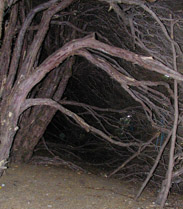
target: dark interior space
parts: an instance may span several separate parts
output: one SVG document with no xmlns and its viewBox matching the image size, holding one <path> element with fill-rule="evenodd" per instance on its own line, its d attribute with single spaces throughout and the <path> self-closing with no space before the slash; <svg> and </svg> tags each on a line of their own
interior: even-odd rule
<svg viewBox="0 0 183 209">
<path fill-rule="evenodd" d="M 100 70 L 80 59 L 81 64 L 79 64 L 80 68 L 76 70 L 73 68 L 74 73 L 68 84 L 67 88 L 63 96 L 64 101 L 73 101 L 66 105 L 71 110 L 83 118 L 83 119 L 97 128 L 99 127 L 107 133 L 115 137 L 117 141 L 129 142 L 136 141 L 144 141 L 144 142 L 152 136 L 155 130 L 152 128 L 151 124 L 147 119 L 142 107 L 136 102 L 120 87 L 118 83 L 110 79 L 105 73 L 101 73 Z M 35 148 L 35 155 L 48 155 L 52 158 L 57 156 L 66 161 L 71 161 L 77 165 L 83 166 L 87 169 L 90 165 L 90 171 L 97 169 L 99 172 L 105 169 L 107 176 L 124 161 L 128 159 L 133 152 L 137 151 L 137 149 L 129 147 L 125 148 L 114 145 L 108 142 L 95 134 L 88 133 L 79 126 L 73 121 L 58 111 L 48 126 L 43 137 Z M 146 156 L 140 163 L 139 159 L 139 174 L 145 161 L 147 160 L 147 171 L 152 165 L 152 158 L 148 160 Z M 129 169 L 137 168 L 136 162 L 129 165 Z M 119 178 L 125 178 L 125 175 L 120 174 L 116 175 Z M 156 153 L 159 145 L 152 151 Z M 139 175 L 134 170 L 134 177 Z M 126 167 L 124 171 L 126 173 L 128 168 Z M 92 107 L 100 107 L 98 109 Z M 47 147 L 44 146 L 46 142 Z"/>
<path fill-rule="evenodd" d="M 46 1 L 5 0 L 0 3 L 0 134 L 0 175 L 3 175 L 8 167 L 13 170 L 21 166 L 34 166 L 35 170 L 41 166 L 53 166 L 53 169 L 64 168 L 79 173 L 89 174 L 104 177 L 108 180 L 116 180 L 138 186 L 133 188 L 133 202 L 138 201 L 146 188 L 155 191 L 156 197 L 153 208 L 157 207 L 164 208 L 168 197 L 175 194 L 183 195 L 183 101 L 182 96 L 183 42 L 182 38 L 183 32 L 183 1 L 157 0 L 53 0 Z M 82 186 L 87 186 L 79 180 Z M 39 208 L 44 206 L 33 206 Z M 180 203 L 175 207 L 179 208 Z"/>
</svg>

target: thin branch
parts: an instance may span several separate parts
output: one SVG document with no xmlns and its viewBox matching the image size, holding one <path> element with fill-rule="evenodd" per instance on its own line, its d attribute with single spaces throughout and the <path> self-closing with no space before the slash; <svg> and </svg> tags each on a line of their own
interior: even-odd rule
<svg viewBox="0 0 183 209">
<path fill-rule="evenodd" d="M 48 8 L 53 4 L 59 1 L 57 0 L 50 0 L 50 1 L 43 4 L 39 5 L 35 8 L 31 10 L 23 24 L 20 31 L 16 42 L 15 45 L 12 57 L 12 59 L 9 71 L 9 76 L 8 83 L 12 85 L 13 79 L 14 81 L 14 76 L 12 76 L 16 73 L 13 73 L 17 70 L 21 54 L 22 47 L 26 32 L 36 14 Z"/>
<path fill-rule="evenodd" d="M 137 146 L 139 146 L 139 143 L 135 142 L 128 143 L 124 143 L 119 141 L 116 141 L 111 138 L 112 137 L 105 134 L 105 133 L 98 129 L 88 124 L 80 117 L 76 114 L 69 110 L 65 108 L 61 105 L 54 101 L 50 99 L 26 99 L 24 103 L 22 104 L 21 109 L 21 113 L 25 111 L 27 109 L 32 106 L 41 105 L 45 105 L 53 107 L 57 109 L 63 113 L 64 114 L 70 117 L 78 124 L 88 132 L 90 132 L 94 133 L 98 135 L 104 139 L 105 139 L 111 143 L 122 147 Z"/>
<path fill-rule="evenodd" d="M 70 105 L 84 107 L 93 109 L 97 111 L 107 112 L 122 113 L 129 111 L 131 111 L 133 109 L 141 109 L 141 106 L 136 106 L 124 108 L 121 110 L 119 110 L 111 108 L 102 108 L 90 105 L 86 105 L 88 104 L 78 102 L 65 100 L 63 100 L 65 99 L 61 100 L 60 99 L 59 104 L 64 105 Z"/>
<path fill-rule="evenodd" d="M 159 132 L 157 133 L 147 142 L 146 143 L 145 145 L 139 147 L 137 152 L 136 152 L 124 162 L 121 164 L 123 165 L 121 165 L 110 174 L 108 176 L 109 178 L 120 170 L 125 166 L 131 161 L 135 158 L 140 154 L 141 154 L 144 149 L 145 151 L 145 149 L 152 141 L 158 137 L 160 133 Z"/>
<path fill-rule="evenodd" d="M 180 81 L 183 80 L 183 76 L 179 73 L 174 71 L 163 64 L 155 60 L 154 61 L 152 57 L 145 57 L 123 49 L 108 45 L 94 39 L 94 36 L 90 35 L 83 38 L 74 40 L 66 44 L 60 49 L 58 50 L 47 58 L 40 66 L 35 69 L 29 77 L 18 84 L 20 89 L 23 90 L 23 94 L 26 96 L 31 89 L 49 72 L 56 67 L 61 63 L 68 57 L 72 55 L 77 54 L 77 50 L 88 47 L 98 50 L 111 55 L 111 56 L 115 56 L 126 60 L 143 67 L 152 71 L 155 71 L 164 75 L 165 74 L 169 75 L 172 78 L 176 79 Z M 17 89 L 17 86 L 14 87 Z"/>
<path fill-rule="evenodd" d="M 176 80 L 174 80 L 174 118 L 173 131 L 171 141 L 170 151 L 169 156 L 169 163 L 167 173 L 167 179 L 164 193 L 161 201 L 161 205 L 160 208 L 163 208 L 166 200 L 168 196 L 169 191 L 171 186 L 172 177 L 174 164 L 174 155 L 176 140 L 177 137 L 176 136 L 178 122 L 179 114 L 178 97 L 178 84 Z M 176 52 L 174 44 L 171 42 L 172 49 L 173 55 L 173 63 L 175 71 L 177 72 L 177 71 Z M 173 24 L 171 21 L 171 36 L 173 40 Z"/>
<path fill-rule="evenodd" d="M 71 55 L 77 54 L 77 50 L 88 47 L 91 48 L 95 49 L 108 54 L 112 56 L 115 56 L 131 62 L 151 71 L 154 71 L 164 75 L 168 75 L 172 78 L 181 81 L 183 81 L 183 76 L 179 73 L 174 71 L 168 67 L 158 61 L 152 59 L 154 58 L 150 57 L 147 57 L 136 54 L 127 50 L 108 45 L 94 39 L 94 38 L 91 33 L 91 35 L 84 37 L 86 38 L 78 39 L 74 40 L 64 45 L 62 48 L 58 50 L 47 58 L 40 66 L 36 68 L 34 72 L 23 82 L 19 85 L 23 88 L 27 87 L 29 91 L 31 90 L 33 86 L 39 82 L 44 76 L 54 68 L 58 66 L 61 62 Z"/>
<path fill-rule="evenodd" d="M 5 4 L 5 0 L 1 0 L 0 3 L 0 41 L 2 37 L 2 27 L 4 12 Z"/>
<path fill-rule="evenodd" d="M 156 158 L 155 162 L 148 175 L 146 179 L 143 183 L 138 193 L 139 194 L 137 194 L 135 199 L 137 200 L 141 194 L 148 183 L 154 172 L 159 162 L 165 148 L 172 134 L 172 131 L 170 132 L 169 133 L 160 150 L 159 153 Z"/>
</svg>

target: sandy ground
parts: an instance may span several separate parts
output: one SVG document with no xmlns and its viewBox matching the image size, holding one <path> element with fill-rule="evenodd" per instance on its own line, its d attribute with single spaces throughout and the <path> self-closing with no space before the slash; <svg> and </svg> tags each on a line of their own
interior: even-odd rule
<svg viewBox="0 0 183 209">
<path fill-rule="evenodd" d="M 136 209 L 159 208 L 152 203 L 156 197 L 152 189 L 147 189 L 137 203 L 134 199 L 134 197 L 137 192 L 140 185 L 134 185 L 131 183 L 124 182 L 114 179 L 109 179 L 100 176 L 74 171 L 61 167 L 38 165 L 17 165 L 13 164 L 0 179 L 0 209 L 44 209 L 48 208 L 57 209 Z M 183 209 L 183 197 L 176 195 L 177 196 L 172 196 L 169 201 L 169 205 L 165 208 L 172 208 Z"/>
</svg>

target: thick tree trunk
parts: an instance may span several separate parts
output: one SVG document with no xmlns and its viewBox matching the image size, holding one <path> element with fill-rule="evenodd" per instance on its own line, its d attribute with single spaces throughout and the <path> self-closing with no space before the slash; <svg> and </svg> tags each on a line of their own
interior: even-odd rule
<svg viewBox="0 0 183 209">
<path fill-rule="evenodd" d="M 28 125 L 26 129 L 25 124 L 24 122 L 24 124 L 20 131 L 17 133 L 12 150 L 11 156 L 11 160 L 14 162 L 20 162 L 18 163 L 24 162 L 28 162 L 30 158 L 31 158 L 35 147 L 40 139 L 44 133 L 48 124 L 49 124 L 56 111 L 54 108 L 46 107 L 34 107 L 34 109 L 37 109 L 38 114 L 33 117 L 29 118 L 28 121 L 29 125 L 26 123 Z M 33 118 L 32 124 L 31 121 L 29 121 Z"/>
<path fill-rule="evenodd" d="M 25 115 L 23 119 L 21 124 L 21 128 L 18 132 L 15 139 L 12 150 L 11 160 L 14 162 L 25 162 L 29 161 L 32 156 L 35 147 L 44 133 L 48 125 L 52 119 L 55 114 L 57 110 L 54 108 L 53 108 L 45 106 L 41 107 L 33 107 L 33 109 L 30 114 L 23 114 Z M 63 70 L 57 69 L 61 72 L 52 72 L 52 76 L 51 74 L 48 79 L 45 82 L 46 91 L 44 95 L 44 90 L 40 93 L 40 97 L 41 95 L 47 98 L 52 97 L 55 101 L 59 101 L 61 98 L 64 92 L 70 77 L 71 77 L 72 73 L 71 71 L 73 62 L 74 62 L 74 58 L 73 57 L 69 59 L 68 60 L 66 65 L 65 65 Z M 62 78 L 60 82 L 59 76 L 60 78 L 61 74 L 63 73 Z M 49 83 L 49 92 L 47 89 Z M 53 82 L 54 78 L 56 78 L 55 82 Z M 56 87 L 58 87 L 56 91 L 55 93 L 55 90 Z"/>
<path fill-rule="evenodd" d="M 6 167 L 6 164 L 9 157 L 10 149 L 11 148 L 14 137 L 15 134 L 18 129 L 17 123 L 18 121 L 18 115 L 19 105 L 17 105 L 17 103 L 20 98 L 15 92 L 14 96 L 13 94 L 11 94 L 2 102 L 0 120 L 0 177 Z"/>
</svg>

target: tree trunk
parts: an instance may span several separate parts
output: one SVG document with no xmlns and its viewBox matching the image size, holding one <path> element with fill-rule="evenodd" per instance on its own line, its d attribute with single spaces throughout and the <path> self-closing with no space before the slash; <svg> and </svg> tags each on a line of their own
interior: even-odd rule
<svg viewBox="0 0 183 209">
<path fill-rule="evenodd" d="M 15 93 L 14 94 L 10 94 L 7 98 L 3 100 L 1 109 L 0 122 L 0 177 L 3 173 L 4 169 L 6 169 L 6 166 L 7 160 L 9 157 L 10 149 L 12 145 L 13 140 L 17 130 L 18 130 L 17 121 L 18 123 L 19 100 L 22 98 Z"/>
<path fill-rule="evenodd" d="M 28 122 L 31 122 L 28 126 L 27 130 L 24 122 L 23 126 L 16 136 L 13 146 L 11 159 L 13 162 L 17 162 L 19 163 L 24 162 L 28 162 L 30 158 L 31 158 L 35 147 L 40 139 L 44 133 L 48 124 L 49 124 L 56 111 L 54 108 L 46 107 L 34 107 L 34 109 L 37 109 L 38 115 L 37 115 L 28 119 Z M 31 120 L 32 118 L 34 118 L 33 119 L 32 123 Z"/>
<path fill-rule="evenodd" d="M 18 132 L 15 139 L 12 150 L 11 160 L 14 162 L 28 162 L 32 156 L 35 147 L 44 133 L 48 125 L 57 111 L 55 108 L 45 106 L 41 107 L 37 106 L 39 107 L 33 107 L 31 114 L 24 114 L 24 118 L 22 120 L 21 124 L 21 128 Z M 71 71 L 73 62 L 74 62 L 74 57 L 73 57 L 69 59 L 68 60 L 66 65 L 65 65 L 63 70 L 57 69 L 58 72 L 54 71 L 52 73 L 49 77 L 45 82 L 43 88 L 46 87 L 44 93 L 44 89 L 39 96 L 43 95 L 41 96 L 48 98 L 53 97 L 54 101 L 59 101 L 61 98 L 64 92 L 70 77 L 71 77 L 72 73 Z M 62 77 L 61 82 L 59 78 L 61 76 L 62 73 Z M 48 92 L 47 88 L 49 84 L 49 90 Z M 55 90 L 56 86 L 57 88 L 56 93 Z M 55 82 L 53 82 L 55 78 L 56 78 Z"/>
</svg>

